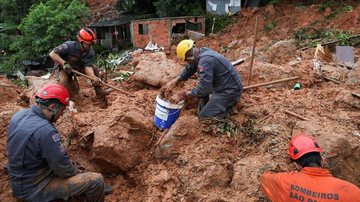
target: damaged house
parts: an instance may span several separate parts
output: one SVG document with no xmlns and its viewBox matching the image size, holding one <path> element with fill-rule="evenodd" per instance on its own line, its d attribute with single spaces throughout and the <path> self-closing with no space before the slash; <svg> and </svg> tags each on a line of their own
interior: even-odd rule
<svg viewBox="0 0 360 202">
<path fill-rule="evenodd" d="M 145 47 L 150 42 L 159 46 L 157 47 L 169 47 L 173 44 L 177 44 L 185 35 L 189 35 L 189 33 L 201 35 L 205 35 L 205 17 L 201 16 L 188 16 L 184 17 L 178 17 L 158 18 L 138 20 L 133 20 L 131 23 L 132 41 L 134 47 Z"/>
<path fill-rule="evenodd" d="M 162 18 L 152 18 L 153 16 L 146 15 L 148 16 L 123 16 L 115 19 L 95 22 L 89 26 L 94 29 L 98 36 L 98 40 L 103 47 L 114 51 L 131 46 L 144 48 L 151 42 L 158 45 L 158 47 L 169 47 L 173 44 L 177 44 L 185 35 L 189 36 L 189 32 L 193 36 L 197 37 L 205 35 L 205 16 L 199 16 L 172 17 Z"/>
</svg>

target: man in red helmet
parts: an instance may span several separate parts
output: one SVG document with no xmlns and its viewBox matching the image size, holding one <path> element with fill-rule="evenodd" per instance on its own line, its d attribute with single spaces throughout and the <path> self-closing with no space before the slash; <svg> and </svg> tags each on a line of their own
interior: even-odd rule
<svg viewBox="0 0 360 202">
<path fill-rule="evenodd" d="M 77 70 L 93 78 L 92 84 L 93 84 L 97 96 L 101 98 L 108 94 L 111 91 L 102 90 L 100 86 L 99 69 L 92 66 L 92 64 L 95 58 L 95 53 L 92 47 L 96 42 L 96 35 L 91 29 L 87 28 L 82 28 L 77 35 L 78 41 L 67 41 L 55 48 L 50 52 L 49 56 L 58 66 L 58 74 L 59 84 L 63 85 L 69 89 L 69 80 L 74 74 L 70 71 L 73 69 Z"/>
<path fill-rule="evenodd" d="M 356 186 L 350 183 L 332 176 L 328 169 L 321 168 L 322 159 L 320 153 L 322 150 L 312 138 L 304 134 L 300 134 L 293 137 L 290 142 L 289 153 L 290 158 L 295 162 L 297 167 L 301 167 L 300 172 L 290 172 L 274 174 L 276 173 L 266 172 L 260 176 L 260 184 L 263 192 L 273 201 L 283 202 L 294 201 L 318 202 L 323 201 L 340 201 L 345 202 L 356 201 L 360 201 L 360 189 Z"/>
<path fill-rule="evenodd" d="M 8 129 L 7 151 L 8 159 L 8 169 L 11 189 L 15 197 L 27 201 L 51 201 L 57 199 L 67 200 L 70 196 L 84 195 L 88 201 L 104 201 L 104 180 L 101 174 L 92 172 L 80 173 L 71 160 L 61 142 L 61 136 L 53 124 L 62 116 L 63 112 L 69 104 L 69 94 L 66 88 L 59 84 L 48 84 L 39 90 L 35 96 L 37 104 L 31 108 L 23 110 L 14 114 L 10 122 Z"/>
</svg>

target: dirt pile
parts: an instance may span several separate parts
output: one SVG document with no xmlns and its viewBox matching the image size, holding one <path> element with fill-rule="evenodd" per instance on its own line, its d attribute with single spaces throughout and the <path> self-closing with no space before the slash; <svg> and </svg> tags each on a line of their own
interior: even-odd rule
<svg viewBox="0 0 360 202">
<path fill-rule="evenodd" d="M 136 71 L 142 72 L 140 81 L 133 76 L 126 82 L 112 84 L 136 95 L 132 98 L 115 91 L 108 96 L 109 107 L 101 110 L 96 103 L 94 90 L 86 79 L 79 77 L 80 92 L 74 99 L 76 112 L 67 111 L 56 124 L 72 158 L 83 171 L 103 172 L 105 181 L 113 186 L 114 192 L 105 199 L 109 201 L 266 201 L 259 187 L 258 177 L 265 171 L 289 171 L 295 169 L 287 154 L 288 142 L 294 133 L 307 132 L 313 135 L 324 149 L 324 166 L 330 169 L 332 174 L 360 186 L 360 159 L 358 154 L 360 150 L 360 99 L 351 94 L 360 94 L 358 82 L 359 61 L 354 69 L 349 70 L 334 62 L 321 64 L 321 73 L 314 69 L 314 47 L 304 51 L 296 50 L 293 43 L 294 33 L 300 28 L 311 24 L 315 21 L 324 19 L 328 12 L 320 13 L 315 6 L 297 7 L 283 5 L 279 7 L 269 7 L 253 9 L 243 9 L 236 22 L 228 27 L 222 35 L 208 37 L 198 42 L 197 46 L 207 46 L 219 51 L 232 61 L 251 55 L 252 38 L 255 16 L 259 15 L 259 38 L 252 76 L 251 85 L 299 75 L 299 80 L 247 90 L 245 90 L 238 105 L 239 114 L 231 117 L 232 132 L 213 133 L 208 130 L 209 125 L 199 121 L 196 116 L 196 99 L 190 100 L 182 110 L 180 117 L 169 130 L 158 131 L 153 125 L 155 98 L 161 85 L 181 72 L 181 66 L 175 68 L 177 62 L 166 58 L 174 58 L 174 52 L 168 57 L 163 53 L 139 54 L 132 63 L 140 67 Z M 21 90 L 5 78 L 0 78 L 0 89 L 5 97 L 0 99 L 1 116 L 0 143 L 0 163 L 2 167 L 0 178 L 0 201 L 13 201 L 7 181 L 6 162 L 6 129 L 11 115 L 24 107 L 16 105 L 21 93 L 25 93 L 31 97 L 36 87 Z M 332 19 L 325 26 L 330 26 L 342 22 L 341 27 L 347 27 L 354 33 L 358 32 L 360 26 L 352 26 L 359 20 L 343 21 L 343 17 L 356 17 L 359 5 L 350 12 L 343 13 Z M 246 86 L 248 81 L 250 60 L 236 67 Z M 166 98 L 171 100 L 172 94 L 190 89 L 197 84 L 193 78 L 169 93 Z M 271 21 L 276 21 L 276 28 L 265 32 L 262 28 Z M 323 79 L 321 75 L 337 79 L 341 83 Z M 356 46 L 354 53 L 357 61 L 360 57 L 360 52 Z M 224 130 L 223 125 L 212 124 L 212 128 Z M 293 90 L 295 83 L 301 83 L 300 90 Z M 299 118 L 286 112 L 292 112 L 304 118 Z"/>
</svg>

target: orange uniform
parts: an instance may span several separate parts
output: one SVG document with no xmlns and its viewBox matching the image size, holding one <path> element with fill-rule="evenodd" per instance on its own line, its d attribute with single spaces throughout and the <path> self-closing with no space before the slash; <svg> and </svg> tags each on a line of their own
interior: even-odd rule
<svg viewBox="0 0 360 202">
<path fill-rule="evenodd" d="M 309 202 L 321 202 L 319 201 L 327 202 L 331 201 L 342 202 L 360 202 L 360 189 L 355 185 L 340 179 L 333 177 L 330 172 L 326 169 L 310 167 L 305 167 L 299 172 L 273 173 L 267 172 L 260 176 L 260 184 L 265 195 L 269 197 L 272 201 L 277 202 L 302 201 Z"/>
</svg>

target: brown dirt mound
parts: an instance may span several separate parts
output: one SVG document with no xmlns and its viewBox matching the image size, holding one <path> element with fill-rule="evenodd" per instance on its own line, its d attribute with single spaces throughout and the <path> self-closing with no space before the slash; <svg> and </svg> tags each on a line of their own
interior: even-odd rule
<svg viewBox="0 0 360 202">
<path fill-rule="evenodd" d="M 161 131 L 153 127 L 155 99 L 159 89 L 141 84 L 131 79 L 127 83 L 110 83 L 131 93 L 136 97 L 129 97 L 117 92 L 111 93 L 108 97 L 109 107 L 101 110 L 94 100 L 95 94 L 89 82 L 80 77 L 80 93 L 74 100 L 78 112 L 68 112 L 56 123 L 71 156 L 83 171 L 103 172 L 105 181 L 113 186 L 114 192 L 105 198 L 109 201 L 265 201 L 266 199 L 259 188 L 258 176 L 267 170 L 280 171 L 289 171 L 295 169 L 287 154 L 288 142 L 293 134 L 302 131 L 312 134 L 324 149 L 324 164 L 336 176 L 360 186 L 359 157 L 355 154 L 359 153 L 360 131 L 359 99 L 351 95 L 351 92 L 360 93 L 356 82 L 338 84 L 331 81 L 322 80 L 313 68 L 314 49 L 303 51 L 294 51 L 289 41 L 293 38 L 294 32 L 318 19 L 324 19 L 326 13 L 319 13 L 316 6 L 295 7 L 285 4 L 278 7 L 271 8 L 243 9 L 236 22 L 228 27 L 221 35 L 208 37 L 198 43 L 198 46 L 206 46 L 222 52 L 225 56 L 231 60 L 249 56 L 251 52 L 253 29 L 256 14 L 260 16 L 259 21 L 260 32 L 251 85 L 292 76 L 300 76 L 298 80 L 286 83 L 261 87 L 244 92 L 238 105 L 240 113 L 231 117 L 231 123 L 237 126 L 237 133 L 210 133 L 205 122 L 200 122 L 196 116 L 196 99 L 189 100 L 189 105 L 182 110 L 180 117 L 170 129 Z M 13 201 L 7 181 L 6 165 L 6 129 L 11 115 L 22 108 L 16 105 L 18 95 L 25 92 L 32 96 L 35 89 L 21 90 L 12 95 L 17 88 L 4 78 L 0 78 L 0 82 L 7 85 L 1 89 L 9 97 L 1 99 L 0 162 L 2 168 L 0 178 L 0 201 Z M 359 26 L 353 26 L 359 7 L 354 7 L 354 11 L 342 14 L 331 20 L 325 25 L 315 24 L 319 26 L 332 26 L 340 22 L 354 32 L 359 32 Z M 328 76 L 339 75 L 343 83 L 347 80 L 350 71 L 338 71 L 339 66 L 334 63 L 323 69 L 323 73 Z M 246 84 L 248 79 L 250 59 L 237 67 Z M 179 86 L 172 94 L 195 86 L 195 79 L 184 86 Z M 276 21 L 276 28 L 268 32 L 261 29 L 267 23 Z M 290 111 L 307 118 L 305 121 L 284 112 Z M 296 81 L 301 83 L 301 90 L 292 90 Z M 355 57 L 357 61 L 360 56 L 360 51 L 355 47 Z M 212 124 L 213 129 L 224 129 L 222 125 Z M 172 52 L 169 58 L 175 58 Z M 166 98 L 171 99 L 171 92 Z M 233 46 L 235 40 L 240 41 Z M 353 19 L 347 21 L 342 18 Z"/>
</svg>

